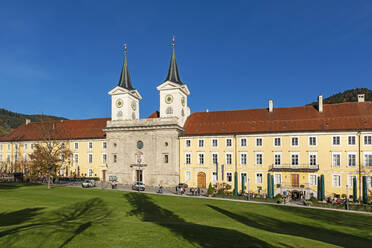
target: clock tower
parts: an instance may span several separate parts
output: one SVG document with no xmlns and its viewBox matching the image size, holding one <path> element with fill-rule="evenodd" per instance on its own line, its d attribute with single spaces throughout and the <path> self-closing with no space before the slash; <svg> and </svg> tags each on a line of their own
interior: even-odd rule
<svg viewBox="0 0 372 248">
<path fill-rule="evenodd" d="M 178 123 L 182 128 L 187 118 L 190 114 L 190 109 L 187 104 L 187 97 L 190 93 L 190 92 L 186 84 L 181 81 L 178 70 L 177 61 L 176 63 L 174 36 L 172 42 L 172 53 L 169 67 L 167 76 L 164 82 L 157 87 L 157 90 L 159 90 L 160 96 L 160 118 L 177 117 Z"/>
<path fill-rule="evenodd" d="M 111 117 L 112 121 L 121 120 L 134 120 L 139 119 L 139 102 L 142 98 L 138 91 L 134 88 L 133 88 L 130 77 L 127 60 L 127 48 L 125 43 L 124 48 L 124 61 L 118 85 L 108 93 L 111 97 L 112 103 L 111 102 L 112 113 Z"/>
</svg>

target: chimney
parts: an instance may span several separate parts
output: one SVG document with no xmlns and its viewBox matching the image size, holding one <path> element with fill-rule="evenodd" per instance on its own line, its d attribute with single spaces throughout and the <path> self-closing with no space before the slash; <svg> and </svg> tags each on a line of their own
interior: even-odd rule
<svg viewBox="0 0 372 248">
<path fill-rule="evenodd" d="M 31 124 L 31 120 L 29 119 L 25 119 L 25 123 L 27 126 L 30 122 Z"/>
<path fill-rule="evenodd" d="M 323 97 L 324 96 L 320 95 L 318 97 L 318 110 L 319 112 L 323 112 Z"/>
<path fill-rule="evenodd" d="M 271 98 L 269 101 L 269 112 L 273 112 L 273 101 Z"/>
<path fill-rule="evenodd" d="M 358 94 L 358 102 L 365 102 L 365 94 Z"/>
</svg>

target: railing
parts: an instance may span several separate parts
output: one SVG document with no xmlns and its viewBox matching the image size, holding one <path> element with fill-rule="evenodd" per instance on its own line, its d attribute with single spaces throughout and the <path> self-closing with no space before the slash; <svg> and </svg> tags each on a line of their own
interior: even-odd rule
<svg viewBox="0 0 372 248">
<path fill-rule="evenodd" d="M 270 166 L 269 171 L 284 171 L 303 172 L 314 172 L 319 170 L 319 166 L 317 163 L 316 165 L 304 164 L 295 165 L 289 164 L 285 164 L 277 165 L 273 164 L 271 165 Z"/>
</svg>

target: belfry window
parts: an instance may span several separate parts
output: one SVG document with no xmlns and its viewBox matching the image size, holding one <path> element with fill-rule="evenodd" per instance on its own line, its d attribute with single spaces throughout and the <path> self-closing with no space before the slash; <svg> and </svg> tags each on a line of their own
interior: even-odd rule
<svg viewBox="0 0 372 248">
<path fill-rule="evenodd" d="M 166 114 L 170 115 L 173 114 L 173 110 L 172 107 L 168 107 L 166 110 Z"/>
</svg>

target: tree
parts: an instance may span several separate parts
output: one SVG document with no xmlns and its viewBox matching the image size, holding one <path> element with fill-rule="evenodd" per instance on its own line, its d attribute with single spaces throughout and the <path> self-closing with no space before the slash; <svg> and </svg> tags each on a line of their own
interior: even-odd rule
<svg viewBox="0 0 372 248">
<path fill-rule="evenodd" d="M 35 143 L 35 148 L 32 154 L 30 154 L 31 163 L 30 168 L 30 172 L 33 176 L 37 175 L 48 176 L 48 189 L 50 189 L 51 180 L 51 176 L 55 177 L 60 168 L 65 164 L 63 163 L 68 163 L 68 161 L 71 156 L 71 152 L 66 144 L 69 140 L 69 136 L 63 124 L 63 121 L 47 120 L 41 118 L 38 131 L 40 140 L 36 145 Z"/>
</svg>

